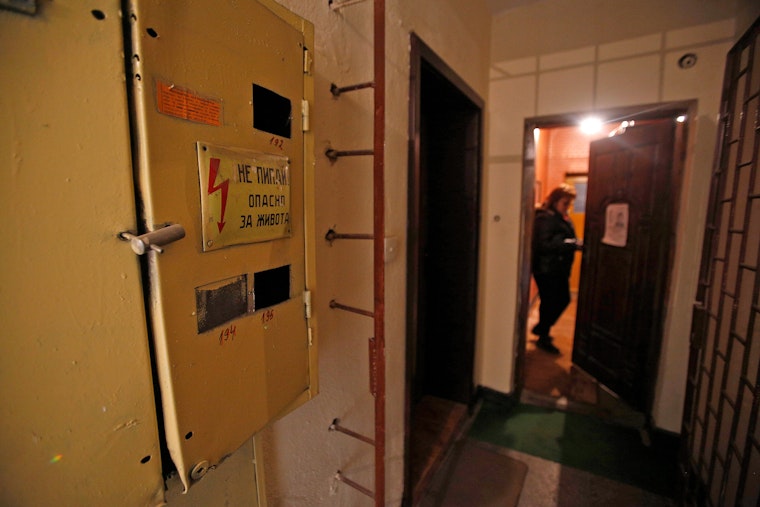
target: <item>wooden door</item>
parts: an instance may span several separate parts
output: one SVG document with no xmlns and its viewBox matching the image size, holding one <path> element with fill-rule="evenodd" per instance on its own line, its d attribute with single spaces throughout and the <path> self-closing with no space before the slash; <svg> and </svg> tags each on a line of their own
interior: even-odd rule
<svg viewBox="0 0 760 507">
<path fill-rule="evenodd" d="M 573 361 L 636 408 L 648 412 L 661 338 L 664 294 L 671 238 L 673 189 L 672 184 L 675 123 L 671 118 L 629 127 L 624 134 L 592 142 L 590 150 L 583 261 L 577 313 Z"/>
</svg>

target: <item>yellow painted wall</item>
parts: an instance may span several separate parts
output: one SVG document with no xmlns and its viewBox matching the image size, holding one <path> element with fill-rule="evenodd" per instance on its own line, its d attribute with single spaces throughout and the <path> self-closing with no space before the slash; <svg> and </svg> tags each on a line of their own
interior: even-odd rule
<svg viewBox="0 0 760 507">
<path fill-rule="evenodd" d="M 574 254 L 574 260 L 569 281 L 570 289 L 572 293 L 577 293 L 579 289 L 582 257 L 582 252 L 579 251 Z M 569 216 L 574 226 L 577 237 L 582 239 L 584 237 L 585 225 L 585 212 L 581 213 L 571 212 Z"/>
<path fill-rule="evenodd" d="M 117 239 L 118 232 L 137 229 L 123 52 L 121 2 L 117 0 L 98 1 L 96 9 L 77 0 L 39 1 L 35 17 L 0 9 L 0 118 L 0 149 L 4 184 L 0 193 L 0 232 L 6 238 L 1 247 L 0 319 L 4 332 L 0 354 L 0 451 L 4 457 L 0 467 L 0 505 L 17 506 L 59 505 L 138 506 L 162 505 L 166 499 L 171 506 L 206 506 L 225 501 L 232 505 L 258 505 L 253 440 L 245 444 L 185 496 L 176 477 L 164 483 L 139 259 L 127 243 Z"/>
<path fill-rule="evenodd" d="M 118 232 L 136 227 L 122 53 L 120 1 L 97 1 L 99 19 L 80 1 L 41 2 L 36 18 L 0 9 L 0 144 L 2 181 L 0 192 L 0 233 L 4 239 L 0 248 L 0 319 L 3 324 L 0 364 L 0 504 L 17 506 L 68 505 L 157 505 L 164 497 L 139 263 L 127 244 L 116 239 Z"/>
</svg>

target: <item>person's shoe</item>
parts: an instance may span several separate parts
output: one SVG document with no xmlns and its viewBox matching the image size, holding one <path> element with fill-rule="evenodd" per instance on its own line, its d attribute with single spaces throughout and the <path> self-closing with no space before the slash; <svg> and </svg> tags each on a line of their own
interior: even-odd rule
<svg viewBox="0 0 760 507">
<path fill-rule="evenodd" d="M 559 349 L 555 346 L 553 344 L 550 337 L 540 337 L 536 342 L 536 346 L 541 349 L 547 352 L 555 355 L 559 355 L 560 353 Z"/>
</svg>

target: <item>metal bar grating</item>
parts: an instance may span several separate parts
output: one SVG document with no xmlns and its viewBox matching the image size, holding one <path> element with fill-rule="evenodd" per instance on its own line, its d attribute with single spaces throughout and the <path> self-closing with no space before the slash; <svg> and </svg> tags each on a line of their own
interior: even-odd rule
<svg viewBox="0 0 760 507">
<path fill-rule="evenodd" d="M 692 327 L 692 340 L 683 431 L 685 444 L 682 455 L 682 470 L 686 479 L 684 493 L 685 505 L 757 505 L 760 497 L 760 428 L 758 424 L 758 410 L 760 402 L 760 309 L 758 298 L 760 291 L 760 176 L 757 171 L 760 155 L 760 19 L 728 53 L 721 110 L 720 133 L 709 201 L 699 285 Z"/>
</svg>

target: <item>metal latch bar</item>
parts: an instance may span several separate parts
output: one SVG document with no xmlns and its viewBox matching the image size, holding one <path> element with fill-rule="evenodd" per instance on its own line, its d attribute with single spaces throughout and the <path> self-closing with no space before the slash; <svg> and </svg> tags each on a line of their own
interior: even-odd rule
<svg viewBox="0 0 760 507">
<path fill-rule="evenodd" d="M 185 237 L 185 229 L 179 224 L 173 224 L 138 236 L 129 231 L 123 231 L 118 234 L 119 239 L 130 242 L 131 247 L 134 252 L 140 256 L 151 250 L 161 254 L 165 250 L 161 247 Z"/>
</svg>

